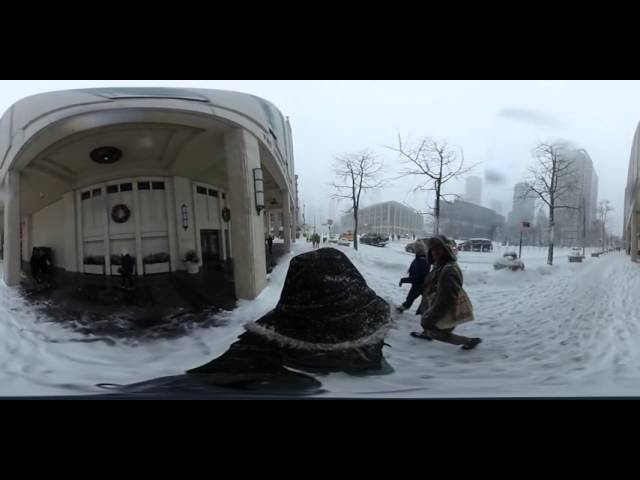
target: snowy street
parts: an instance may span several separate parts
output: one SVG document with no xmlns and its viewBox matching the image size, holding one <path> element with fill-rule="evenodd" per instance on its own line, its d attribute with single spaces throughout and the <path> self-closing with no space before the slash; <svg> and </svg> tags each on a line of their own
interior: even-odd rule
<svg viewBox="0 0 640 480">
<path fill-rule="evenodd" d="M 598 259 L 588 257 L 583 264 L 568 264 L 567 251 L 557 250 L 553 268 L 546 265 L 546 249 L 528 248 L 522 251 L 527 268 L 524 272 L 494 271 L 489 263 L 499 254 L 462 252 L 458 257 L 465 276 L 464 284 L 474 304 L 476 320 L 459 328 L 460 333 L 484 338 L 484 343 L 473 352 L 463 352 L 450 345 L 413 339 L 409 335 L 410 331 L 419 329 L 417 317 L 410 312 L 399 315 L 388 341 L 392 347 L 385 350 L 386 357 L 396 371 L 394 375 L 367 379 L 366 388 L 357 388 L 358 384 L 346 376 L 335 375 L 324 383 L 334 392 L 364 393 L 393 392 L 410 396 L 468 395 L 593 395 L 638 394 L 640 390 L 638 352 L 640 344 L 638 304 L 633 302 L 629 292 L 640 289 L 640 266 L 632 264 L 623 253 L 611 253 Z M 351 255 L 373 289 L 395 306 L 403 300 L 408 290 L 398 288 L 395 281 L 402 273 L 410 257 L 393 245 L 387 251 L 364 246 L 359 253 Z"/>
<path fill-rule="evenodd" d="M 599 258 L 588 257 L 583 264 L 567 262 L 568 251 L 557 250 L 554 267 L 546 266 L 546 248 L 523 248 L 524 272 L 494 271 L 491 263 L 502 253 L 460 253 L 459 259 L 464 275 L 464 285 L 475 307 L 476 320 L 459 328 L 461 334 L 482 337 L 484 341 L 475 351 L 465 352 L 446 344 L 418 340 L 409 336 L 410 331 L 419 329 L 418 317 L 413 314 L 418 304 L 403 314 L 393 313 L 395 321 L 383 353 L 395 373 L 376 376 L 354 376 L 335 374 L 319 377 L 330 396 L 417 396 L 640 395 L 640 348 L 639 307 L 629 292 L 640 291 L 640 265 L 632 264 L 624 253 L 610 253 Z M 119 343 L 114 346 L 90 338 L 35 317 L 29 306 L 12 290 L 0 283 L 0 395 L 34 395 L 102 392 L 93 386 L 99 382 L 130 383 L 159 376 L 176 374 L 221 355 L 243 330 L 243 323 L 255 320 L 275 306 L 286 274 L 287 263 L 285 259 L 269 277 L 269 285 L 254 302 L 241 301 L 237 309 L 224 315 L 230 322 L 224 327 L 194 330 L 188 337 L 136 345 Z M 404 243 L 393 242 L 384 248 L 361 245 L 358 252 L 346 247 L 337 247 L 348 255 L 373 289 L 393 306 L 403 302 L 409 287 L 397 287 L 413 256 L 404 252 Z M 296 254 L 309 250 L 311 244 L 298 241 L 294 246 Z"/>
</svg>

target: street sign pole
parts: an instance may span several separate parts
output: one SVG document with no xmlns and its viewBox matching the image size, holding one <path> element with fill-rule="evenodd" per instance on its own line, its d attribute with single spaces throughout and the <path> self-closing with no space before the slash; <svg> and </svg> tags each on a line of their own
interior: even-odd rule
<svg viewBox="0 0 640 480">
<path fill-rule="evenodd" d="M 519 252 L 518 258 L 521 258 L 522 245 L 522 241 L 523 233 L 524 228 L 529 228 L 530 226 L 530 222 L 526 221 L 524 221 L 520 224 L 522 225 L 520 233 L 520 237 Z"/>
<path fill-rule="evenodd" d="M 519 253 L 518 258 L 521 258 L 522 247 L 522 243 L 523 231 L 522 228 L 520 234 L 519 249 Z"/>
</svg>

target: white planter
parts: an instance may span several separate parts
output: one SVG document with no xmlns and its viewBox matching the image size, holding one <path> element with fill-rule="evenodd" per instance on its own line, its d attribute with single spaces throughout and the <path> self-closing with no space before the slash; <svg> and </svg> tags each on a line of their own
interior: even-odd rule
<svg viewBox="0 0 640 480">
<path fill-rule="evenodd" d="M 170 262 L 163 262 L 165 263 L 145 264 L 144 267 L 144 273 L 145 275 L 165 273 L 170 273 Z"/>
<path fill-rule="evenodd" d="M 199 271 L 199 267 L 197 263 L 190 262 L 186 262 L 187 264 L 187 270 L 189 274 L 197 274 Z"/>
<path fill-rule="evenodd" d="M 104 275 L 105 273 L 105 269 L 104 265 L 96 265 L 84 264 L 84 273 L 88 274 L 99 275 Z"/>
</svg>

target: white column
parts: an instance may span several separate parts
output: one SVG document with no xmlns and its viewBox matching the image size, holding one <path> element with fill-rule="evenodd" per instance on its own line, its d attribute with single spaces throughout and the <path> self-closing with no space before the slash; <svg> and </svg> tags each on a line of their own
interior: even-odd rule
<svg viewBox="0 0 640 480">
<path fill-rule="evenodd" d="M 56 266 L 63 268 L 68 272 L 78 272 L 77 255 L 77 227 L 76 212 L 75 193 L 71 191 L 64 194 L 62 198 L 64 215 L 64 264 L 59 264 Z"/>
<path fill-rule="evenodd" d="M 633 262 L 637 262 L 638 252 L 638 227 L 637 229 L 638 216 L 636 212 L 632 210 L 631 221 L 631 245 L 630 249 L 631 259 Z"/>
<path fill-rule="evenodd" d="M 20 173 L 16 171 L 10 170 L 6 172 L 5 181 L 4 220 L 4 281 L 9 286 L 19 285 L 20 281 L 21 267 L 20 240 L 21 216 L 20 212 L 21 208 L 20 203 Z"/>
<path fill-rule="evenodd" d="M 138 179 L 136 178 L 131 179 L 133 187 L 132 194 L 133 192 L 133 210 L 135 230 L 136 258 L 136 272 L 138 276 L 144 275 L 144 269 L 143 258 L 144 254 L 143 250 L 141 232 L 141 224 L 140 203 L 138 185 Z"/>
<path fill-rule="evenodd" d="M 82 214 L 83 209 L 82 205 L 81 192 L 79 190 L 75 192 L 75 199 L 77 207 L 76 210 L 76 221 L 77 229 L 76 233 L 77 243 L 77 249 L 76 260 L 78 267 L 78 272 L 84 272 L 84 229 L 83 222 L 85 221 Z"/>
<path fill-rule="evenodd" d="M 221 197 L 226 196 L 225 191 L 221 190 L 219 191 L 218 204 L 219 232 L 220 232 L 221 260 L 226 261 L 227 257 L 225 235 L 226 223 L 222 216 L 222 211 L 225 205 L 225 200 Z"/>
<path fill-rule="evenodd" d="M 292 243 L 296 243 L 297 223 L 297 212 L 296 208 L 295 203 L 293 203 L 290 208 L 291 214 L 291 239 Z"/>
<path fill-rule="evenodd" d="M 291 211 L 289 197 L 287 190 L 281 190 L 281 194 L 283 209 L 283 223 L 284 241 L 286 253 L 291 251 Z"/>
<path fill-rule="evenodd" d="M 175 204 L 174 185 L 171 178 L 165 178 L 165 195 L 167 216 L 169 251 L 170 255 L 171 271 L 174 272 L 178 270 L 180 266 L 177 235 L 178 229 L 176 217 Z"/>
<path fill-rule="evenodd" d="M 105 272 L 107 276 L 111 276 L 111 244 L 110 233 L 111 211 L 109 207 L 109 201 L 107 197 L 107 188 L 106 183 L 101 185 L 100 186 L 101 194 L 100 198 L 102 199 L 104 206 L 104 216 L 105 220 L 104 233 L 104 242 Z M 135 218 L 137 221 L 138 216 L 136 211 L 135 214 Z"/>
<path fill-rule="evenodd" d="M 234 258 L 234 279 L 237 298 L 254 299 L 266 285 L 266 256 L 264 244 L 264 225 L 263 220 L 256 211 L 255 199 L 254 176 L 253 168 L 261 168 L 258 140 L 252 135 L 243 129 L 235 129 L 224 135 L 228 183 L 227 196 L 233 224 L 231 232 L 231 241 Z"/>
</svg>

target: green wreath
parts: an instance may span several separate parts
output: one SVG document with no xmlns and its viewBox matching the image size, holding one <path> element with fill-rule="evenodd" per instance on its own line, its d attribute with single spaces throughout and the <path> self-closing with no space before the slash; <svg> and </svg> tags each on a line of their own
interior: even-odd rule
<svg viewBox="0 0 640 480">
<path fill-rule="evenodd" d="M 229 222 L 230 218 L 230 212 L 229 208 L 226 208 L 226 207 L 222 209 L 222 217 L 225 222 Z"/>
<path fill-rule="evenodd" d="M 126 205 L 122 204 L 118 204 L 113 207 L 111 213 L 112 220 L 116 223 L 126 223 L 129 219 L 131 215 L 130 209 Z"/>
</svg>

